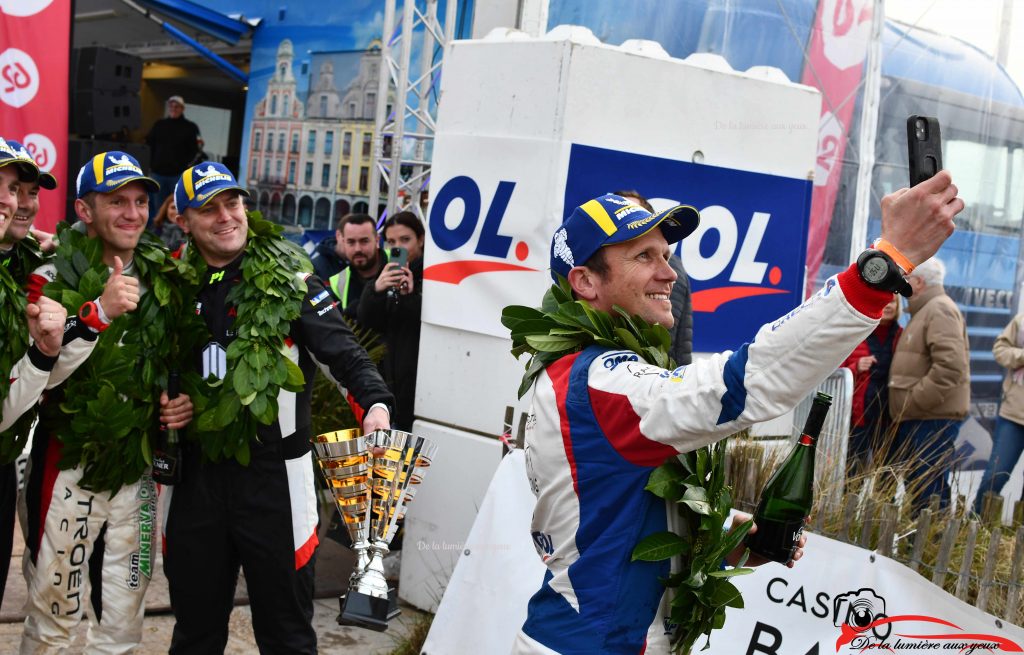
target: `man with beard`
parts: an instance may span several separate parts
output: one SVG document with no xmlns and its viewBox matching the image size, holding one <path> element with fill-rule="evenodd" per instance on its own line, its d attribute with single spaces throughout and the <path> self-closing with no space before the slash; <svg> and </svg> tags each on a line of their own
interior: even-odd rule
<svg viewBox="0 0 1024 655">
<path fill-rule="evenodd" d="M 385 262 L 385 256 L 379 245 L 374 219 L 366 214 L 349 214 L 342 219 L 338 230 L 342 253 L 349 265 L 327 280 L 328 286 L 339 301 L 343 316 L 351 323 L 356 323 L 359 303 L 364 288 L 368 285 L 372 288 L 374 282 L 381 271 Z"/>
</svg>

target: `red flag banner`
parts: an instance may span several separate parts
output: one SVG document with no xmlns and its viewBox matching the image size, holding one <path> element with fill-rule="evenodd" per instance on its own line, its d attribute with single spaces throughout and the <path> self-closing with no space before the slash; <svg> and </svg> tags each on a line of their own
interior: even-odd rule
<svg viewBox="0 0 1024 655">
<path fill-rule="evenodd" d="M 0 0 L 0 136 L 22 142 L 43 170 L 51 172 L 58 180 L 58 191 L 42 194 L 41 209 L 35 224 L 41 229 L 51 231 L 63 217 L 65 192 L 67 188 L 68 104 L 71 10 L 71 0 Z"/>
<path fill-rule="evenodd" d="M 806 55 L 806 65 L 801 82 L 819 89 L 822 95 L 822 109 L 819 124 L 819 141 L 807 249 L 807 289 L 816 289 L 819 285 L 816 279 L 823 257 L 839 186 L 847 140 L 862 76 L 872 22 L 872 0 L 820 0 Z"/>
</svg>

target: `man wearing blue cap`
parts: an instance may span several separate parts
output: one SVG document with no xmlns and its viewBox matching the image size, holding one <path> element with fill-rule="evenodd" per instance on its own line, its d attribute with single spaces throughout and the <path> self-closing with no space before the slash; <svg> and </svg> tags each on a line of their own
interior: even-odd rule
<svg viewBox="0 0 1024 655">
<path fill-rule="evenodd" d="M 3 597 L 12 552 L 16 499 L 16 459 L 20 453 L 19 442 L 23 446 L 33 417 L 24 415 L 37 401 L 47 384 L 61 349 L 66 312 L 60 304 L 48 298 L 42 298 L 36 303 L 25 306 L 23 292 L 28 270 L 12 256 L 14 249 L 3 250 L 0 245 L 0 312 L 4 313 L 5 328 L 0 334 L 0 356 L 6 364 L 14 367 L 4 371 L 0 380 L 0 435 L 2 450 L 0 457 L 0 603 Z M 35 162 L 19 143 L 0 138 L 0 240 L 4 241 L 20 231 L 22 204 L 38 188 L 43 174 L 56 185 L 55 180 L 47 173 L 41 173 Z M 22 338 L 6 332 L 9 328 L 20 331 Z M 83 349 L 78 356 L 86 356 L 89 352 Z M 66 360 L 75 358 L 69 354 Z"/>
<path fill-rule="evenodd" d="M 830 373 L 871 332 L 905 274 L 893 261 L 920 262 L 930 257 L 953 230 L 952 218 L 964 205 L 945 170 L 928 181 L 893 194 L 882 200 L 884 249 L 869 252 L 787 316 L 762 327 L 751 344 L 670 371 L 649 364 L 627 347 L 612 349 L 596 345 L 559 358 L 536 375 L 526 437 L 527 472 L 537 500 L 532 523 L 534 542 L 547 570 L 541 587 L 532 598 L 512 652 L 520 654 L 669 653 L 673 632 L 668 623 L 662 581 L 670 573 L 669 562 L 630 561 L 633 548 L 647 535 L 668 530 L 666 503 L 645 489 L 651 472 L 669 457 L 713 443 L 753 424 L 786 413 Z M 672 326 L 670 294 L 676 275 L 668 263 L 672 245 L 692 232 L 700 220 L 695 208 L 680 206 L 655 214 L 610 193 L 578 206 L 552 237 L 550 256 L 552 276 L 566 278 L 576 298 L 605 313 L 618 307 L 651 323 Z M 734 552 L 729 561 L 735 564 L 742 552 Z"/>
<path fill-rule="evenodd" d="M 172 487 L 167 510 L 165 568 L 176 621 L 170 653 L 222 653 L 227 641 L 229 620 L 239 568 L 245 572 L 257 644 L 261 653 L 317 653 L 317 638 L 312 626 L 313 568 L 318 517 L 310 449 L 311 429 L 310 400 L 317 365 L 336 383 L 344 383 L 367 412 L 362 423 L 364 433 L 389 427 L 393 398 L 365 351 L 359 345 L 320 279 L 303 271 L 305 254 L 278 236 L 267 223 L 250 223 L 242 200 L 247 193 L 223 164 L 209 162 L 185 170 L 174 190 L 180 225 L 189 236 L 184 262 L 206 272 L 194 304 L 209 331 L 208 342 L 197 355 L 204 379 L 211 375 L 225 382 L 208 390 L 239 410 L 229 425 L 206 429 L 217 417 L 202 413 L 196 418 L 197 440 L 184 443 L 182 481 Z M 234 427 L 249 419 L 259 401 L 238 395 L 254 383 L 241 376 L 257 355 L 266 364 L 265 371 L 297 365 L 305 380 L 297 393 L 276 385 L 263 420 L 240 430 Z M 210 460 L 209 445 L 230 438 L 244 439 L 244 458 Z M 254 319 L 256 314 L 286 317 L 272 326 Z M 258 338 L 277 347 L 252 349 Z M 278 278 L 261 272 L 286 272 Z"/>
<path fill-rule="evenodd" d="M 95 342 L 92 358 L 79 366 L 44 401 L 27 469 L 24 502 L 28 597 L 21 653 L 59 652 L 71 646 L 72 633 L 88 609 L 90 624 L 85 646 L 88 652 L 130 652 L 141 640 L 144 596 L 152 569 L 152 531 L 155 518 L 155 487 L 143 464 L 134 478 L 126 481 L 117 473 L 136 460 L 159 422 L 175 428 L 185 427 L 193 411 L 187 395 L 171 401 L 143 371 L 154 366 L 146 358 L 145 340 L 133 336 L 131 353 L 137 353 L 132 361 L 119 360 L 128 313 L 135 311 L 147 289 L 140 285 L 141 270 L 153 271 L 164 255 L 159 244 L 145 244 L 146 262 L 136 261 L 148 214 L 148 191 L 157 188 L 129 154 L 113 151 L 94 156 L 77 175 L 75 209 L 81 225 L 62 232 L 68 244 L 95 239 L 101 242 L 93 263 L 86 248 L 69 254 L 59 249 L 54 259 L 30 274 L 29 301 L 41 299 L 45 285 L 57 282 L 56 288 L 85 290 L 87 276 L 106 266 L 109 275 L 98 298 L 87 298 L 69 322 L 64 344 L 70 339 Z M 75 409 L 90 401 L 100 403 L 113 381 L 127 375 L 130 379 L 113 389 L 114 397 L 107 396 L 108 413 L 97 417 Z M 98 468 L 113 472 L 117 482 L 106 488 L 87 482 Z M 151 302 L 147 321 L 164 316 L 164 306 Z M 126 412 L 132 421 L 114 421 L 116 412 Z M 92 430 L 83 435 L 81 425 L 94 425 Z M 71 443 L 81 456 L 67 454 Z M 117 320 L 121 327 L 105 332 Z M 159 414 L 152 408 L 159 397 Z M 66 277 L 73 272 L 78 281 Z"/>
</svg>

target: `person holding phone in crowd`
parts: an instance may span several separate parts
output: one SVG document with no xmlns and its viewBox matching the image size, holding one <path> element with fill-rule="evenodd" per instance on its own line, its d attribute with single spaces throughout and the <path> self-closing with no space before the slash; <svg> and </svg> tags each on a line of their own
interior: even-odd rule
<svg viewBox="0 0 1024 655">
<path fill-rule="evenodd" d="M 885 444 L 884 437 L 892 423 L 888 413 L 888 383 L 891 361 L 902 329 L 898 323 L 900 312 L 900 296 L 895 296 L 884 309 L 879 324 L 866 340 L 859 344 L 841 366 L 850 369 L 853 375 L 854 389 L 852 400 L 850 436 L 848 447 L 848 460 L 855 463 L 860 471 L 866 470 L 873 455 L 873 449 Z"/>
<path fill-rule="evenodd" d="M 360 300 L 357 319 L 359 324 L 383 335 L 388 350 L 380 366 L 382 374 L 396 401 L 394 419 L 395 428 L 410 431 L 413 423 L 422 300 L 424 225 L 414 213 L 404 210 L 388 218 L 383 229 L 385 248 L 389 260 L 371 288 L 365 290 Z M 403 266 L 397 261 L 404 258 L 406 262 Z"/>
</svg>

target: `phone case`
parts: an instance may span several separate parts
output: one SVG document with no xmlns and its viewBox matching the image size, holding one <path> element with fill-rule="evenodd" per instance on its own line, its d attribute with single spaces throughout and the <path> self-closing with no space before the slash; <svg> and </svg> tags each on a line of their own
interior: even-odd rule
<svg viewBox="0 0 1024 655">
<path fill-rule="evenodd" d="M 942 167 L 941 140 L 939 123 L 937 118 L 924 116 L 912 115 L 907 120 L 908 156 L 910 179 L 910 186 L 914 186 L 936 174 Z"/>
</svg>

